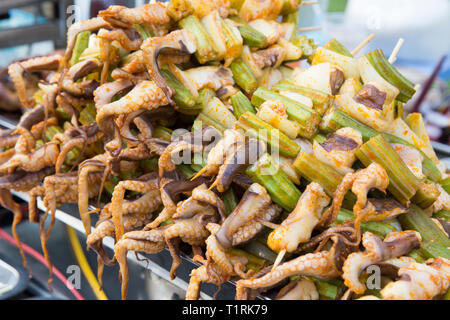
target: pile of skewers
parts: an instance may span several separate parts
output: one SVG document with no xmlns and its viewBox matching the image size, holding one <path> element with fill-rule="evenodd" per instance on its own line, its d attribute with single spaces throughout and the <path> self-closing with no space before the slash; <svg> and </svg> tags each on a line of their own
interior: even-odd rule
<svg viewBox="0 0 450 320">
<path fill-rule="evenodd" d="M 449 298 L 450 272 L 450 179 L 445 165 L 438 160 L 426 133 L 422 117 L 417 112 L 404 117 L 403 106 L 418 89 L 392 66 L 401 47 L 401 40 L 388 58 L 379 50 L 355 57 L 372 38 L 373 34 L 351 52 L 335 39 L 318 48 L 309 38 L 298 34 L 298 8 L 311 3 L 294 0 L 259 0 L 223 1 L 173 0 L 167 3 L 154 3 L 133 9 L 115 5 L 99 13 L 98 17 L 70 26 L 65 54 L 42 57 L 12 64 L 8 69 L 22 106 L 28 109 L 14 130 L 4 131 L 0 140 L 0 202 L 14 212 L 13 235 L 19 241 L 16 227 L 23 215 L 11 195 L 11 189 L 29 193 L 29 221 L 40 223 L 42 248 L 49 265 L 50 259 L 46 244 L 55 219 L 55 208 L 64 203 L 77 203 L 89 246 L 98 253 L 98 276 L 100 283 L 104 265 L 120 264 L 123 298 L 127 297 L 128 279 L 127 251 L 156 253 L 168 248 L 172 257 L 171 278 L 175 278 L 181 254 L 190 255 L 200 266 L 192 271 L 186 299 L 197 299 L 202 281 L 219 285 L 235 279 L 237 299 L 250 299 L 263 294 L 279 299 L 416 299 Z M 369 265 L 381 269 L 382 288 L 368 289 L 366 285 Z M 35 91 L 27 87 L 25 77 L 38 71 L 48 74 Z M 110 258 L 101 243 L 105 237 L 115 237 L 114 256 Z M 310 65 L 307 69 L 289 67 L 290 62 L 306 59 Z M 35 198 L 42 197 L 47 211 L 39 217 Z M 98 221 L 93 229 L 90 217 L 98 213 Z M 46 231 L 44 223 L 50 213 L 52 222 Z"/>
</svg>

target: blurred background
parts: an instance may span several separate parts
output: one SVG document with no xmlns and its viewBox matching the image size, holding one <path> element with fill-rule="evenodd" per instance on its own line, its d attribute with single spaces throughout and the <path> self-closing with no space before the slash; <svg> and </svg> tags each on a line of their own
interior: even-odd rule
<svg viewBox="0 0 450 320">
<path fill-rule="evenodd" d="M 450 60 L 446 57 L 450 51 L 450 0 L 319 0 L 316 5 L 300 7 L 300 27 L 322 26 L 321 30 L 304 33 L 320 45 L 335 37 L 351 50 L 371 33 L 375 34 L 374 40 L 364 48 L 364 53 L 380 47 L 388 57 L 400 37 L 404 38 L 405 42 L 394 65 L 410 80 L 421 85 L 419 91 L 404 109 L 420 111 L 424 116 L 429 134 L 441 158 L 448 162 L 450 158 Z M 144 4 L 144 0 L 0 0 L 0 102 L 2 98 L 1 86 L 9 81 L 6 66 L 14 60 L 45 54 L 65 47 L 67 27 L 76 21 L 84 20 L 96 15 L 98 11 L 114 4 L 137 6 Z M 12 265 L 21 266 L 21 259 L 17 249 L 3 238 L 0 242 L 0 298 L 4 289 L 21 283 L 10 283 L 11 279 L 21 279 L 23 285 L 18 297 L 27 299 L 37 297 L 49 299 L 72 298 L 71 292 L 63 282 L 55 280 L 53 294 L 46 291 L 47 268 L 38 260 L 30 258 L 30 264 L 34 272 L 34 280 L 28 281 L 27 271 L 18 268 L 16 274 L 1 262 L 2 258 Z M 182 291 L 144 268 L 132 263 L 129 297 L 133 299 L 174 299 L 184 296 Z M 55 266 L 64 273 L 68 265 L 78 265 L 75 253 L 67 254 L 67 248 L 72 247 L 65 225 L 58 221 L 49 242 L 49 251 L 53 254 Z M 105 269 L 105 291 L 112 300 L 119 298 L 120 284 L 117 280 L 118 266 Z M 37 224 L 20 224 L 19 231 L 25 243 L 29 243 L 31 248 L 40 251 Z M 86 298 L 92 299 L 96 298 L 83 276 L 80 293 Z M 9 232 L 10 216 L 0 213 L 0 225 Z M 91 267 L 96 265 L 94 252 L 84 252 Z M 8 116 L 8 111 L 0 109 L 0 126 Z M 145 280 L 145 290 L 139 285 Z M 86 240 L 79 234 L 81 244 Z M 162 257 L 161 264 L 166 259 Z"/>
</svg>

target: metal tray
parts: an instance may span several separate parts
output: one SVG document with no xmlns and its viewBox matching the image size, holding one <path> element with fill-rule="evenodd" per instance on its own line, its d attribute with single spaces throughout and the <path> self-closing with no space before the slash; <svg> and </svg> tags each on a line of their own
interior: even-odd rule
<svg viewBox="0 0 450 320">
<path fill-rule="evenodd" d="M 27 286 L 29 279 L 29 274 L 26 270 L 21 267 L 13 267 L 7 262 L 5 258 L 0 257 L 0 300 L 4 300 L 12 298 L 16 296 L 25 290 Z"/>
</svg>

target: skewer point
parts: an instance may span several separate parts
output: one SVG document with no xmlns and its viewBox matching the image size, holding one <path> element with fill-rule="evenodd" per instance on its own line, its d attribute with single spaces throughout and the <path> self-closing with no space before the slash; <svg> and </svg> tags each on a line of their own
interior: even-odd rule
<svg viewBox="0 0 450 320">
<path fill-rule="evenodd" d="M 285 253 L 286 255 L 286 250 L 281 250 L 278 255 L 271 270 L 272 271 L 279 265 L 284 257 Z"/>
<path fill-rule="evenodd" d="M 392 65 L 397 59 L 398 52 L 400 51 L 402 44 L 403 46 L 404 40 L 403 38 L 399 38 L 399 39 L 390 56 L 388 60 Z"/>
<path fill-rule="evenodd" d="M 300 4 L 300 6 L 314 5 L 318 4 L 318 1 L 302 1 Z"/>
<path fill-rule="evenodd" d="M 298 32 L 305 32 L 310 31 L 321 30 L 322 28 L 322 26 L 312 26 L 310 27 L 303 27 L 298 29 Z"/>
<path fill-rule="evenodd" d="M 91 214 L 100 212 L 100 208 L 95 208 L 97 209 L 92 210 L 86 213 L 90 215 Z"/>
<path fill-rule="evenodd" d="M 273 223 L 269 221 L 264 220 L 260 218 L 256 218 L 255 221 L 262 224 L 263 225 L 269 228 L 274 229 L 278 228 L 280 226 L 277 224 Z"/>
<path fill-rule="evenodd" d="M 353 56 L 355 55 L 365 46 L 374 38 L 375 35 L 376 34 L 372 33 L 354 49 L 351 53 Z"/>
<path fill-rule="evenodd" d="M 192 181 L 196 179 L 200 176 L 207 170 L 206 167 L 203 167 L 200 171 L 195 174 L 190 180 Z"/>
<path fill-rule="evenodd" d="M 212 190 L 215 186 L 216 188 L 216 186 L 218 183 L 217 179 L 215 182 L 214 180 L 214 182 L 209 188 L 209 190 Z"/>
</svg>

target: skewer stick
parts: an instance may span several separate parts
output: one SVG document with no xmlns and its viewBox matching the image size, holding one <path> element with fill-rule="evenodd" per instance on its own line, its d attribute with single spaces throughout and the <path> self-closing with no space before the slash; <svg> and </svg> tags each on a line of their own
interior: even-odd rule
<svg viewBox="0 0 450 320">
<path fill-rule="evenodd" d="M 191 178 L 191 181 L 195 180 L 197 178 L 203 174 L 207 169 L 206 166 L 204 167 L 197 173 Z"/>
<path fill-rule="evenodd" d="M 269 228 L 274 229 L 278 228 L 280 225 L 273 223 L 269 221 L 264 220 L 259 218 L 256 218 L 255 221 L 262 224 L 263 225 Z"/>
<path fill-rule="evenodd" d="M 416 92 L 420 89 L 421 85 L 422 84 L 416 84 L 414 87 L 414 89 Z"/>
<path fill-rule="evenodd" d="M 354 56 L 356 54 L 365 46 L 374 38 L 375 34 L 373 33 L 372 33 L 354 49 L 351 53 Z"/>
<path fill-rule="evenodd" d="M 397 59 L 397 57 L 398 53 L 402 46 L 404 42 L 404 39 L 402 38 L 400 38 L 397 43 L 392 52 L 388 60 L 392 65 Z"/>
<path fill-rule="evenodd" d="M 279 265 L 284 257 L 285 253 L 286 255 L 286 250 L 281 250 L 278 255 L 275 261 L 271 270 L 272 271 Z"/>
<path fill-rule="evenodd" d="M 90 215 L 91 214 L 100 212 L 100 208 L 97 208 L 93 210 L 86 213 Z"/>
<path fill-rule="evenodd" d="M 218 182 L 216 179 L 213 184 L 210 186 L 208 190 L 211 190 L 215 187 L 217 187 L 215 186 L 219 183 Z"/>
<path fill-rule="evenodd" d="M 322 28 L 322 26 L 312 26 L 310 27 L 303 27 L 298 29 L 298 32 L 305 32 L 310 31 L 321 30 Z"/>
<path fill-rule="evenodd" d="M 300 6 L 314 5 L 318 4 L 318 1 L 302 1 L 300 4 Z"/>
</svg>

